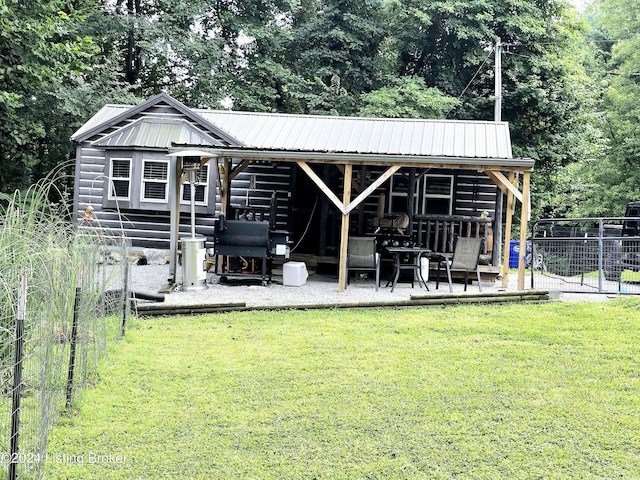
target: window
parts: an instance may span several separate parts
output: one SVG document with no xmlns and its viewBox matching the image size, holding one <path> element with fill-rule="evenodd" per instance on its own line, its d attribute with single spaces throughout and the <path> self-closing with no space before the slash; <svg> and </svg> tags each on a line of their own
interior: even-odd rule
<svg viewBox="0 0 640 480">
<path fill-rule="evenodd" d="M 451 215 L 453 203 L 453 175 L 423 175 L 416 184 L 413 201 L 414 214 L 420 214 Z M 389 213 L 407 213 L 407 206 L 408 186 L 406 180 L 400 176 L 393 176 L 390 181 L 390 190 Z"/>
<path fill-rule="evenodd" d="M 208 179 L 209 165 L 203 165 L 198 171 L 196 176 L 195 191 L 195 205 L 207 205 L 208 195 Z M 182 186 L 181 199 L 182 203 L 190 203 L 191 197 L 191 192 L 190 183 L 187 179 Z"/>
<path fill-rule="evenodd" d="M 406 179 L 402 176 L 392 176 L 390 180 L 389 213 L 407 213 L 407 207 L 408 185 Z"/>
<path fill-rule="evenodd" d="M 131 159 L 123 158 L 112 158 L 110 169 L 110 184 L 108 196 L 109 199 L 118 200 L 129 200 L 130 196 L 131 178 Z"/>
<path fill-rule="evenodd" d="M 453 185 L 453 176 L 445 175 L 426 175 L 421 186 L 424 192 L 423 203 L 423 212 L 426 214 L 433 214 L 452 215 Z"/>
<path fill-rule="evenodd" d="M 167 202 L 168 198 L 168 169 L 169 161 L 145 160 L 143 162 L 141 200 L 152 202 Z"/>
</svg>

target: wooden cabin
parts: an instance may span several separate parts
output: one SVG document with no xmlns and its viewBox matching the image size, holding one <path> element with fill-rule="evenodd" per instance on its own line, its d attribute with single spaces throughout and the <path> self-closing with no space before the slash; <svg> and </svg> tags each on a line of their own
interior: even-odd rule
<svg viewBox="0 0 640 480">
<path fill-rule="evenodd" d="M 366 196 L 348 217 L 348 230 L 353 234 L 396 234 L 437 251 L 451 251 L 453 234 L 485 237 L 484 263 L 495 266 L 501 264 L 502 193 L 513 190 L 501 171 L 531 171 L 533 160 L 512 159 L 508 124 L 501 122 L 338 117 L 191 109 L 164 93 L 136 105 L 106 105 L 71 137 L 76 146 L 76 172 L 74 207 L 78 221 L 88 228 L 99 228 L 103 234 L 125 235 L 133 246 L 166 249 L 170 247 L 171 202 L 169 185 L 181 175 L 169 153 L 185 146 L 211 151 L 212 158 L 200 168 L 195 196 L 198 229 L 208 229 L 222 210 L 229 218 L 267 210 L 275 193 L 277 226 L 292 233 L 292 255 L 303 255 L 330 263 L 339 257 L 344 215 L 333 198 L 345 191 L 343 158 L 351 164 L 351 190 L 355 196 L 366 190 Z M 180 235 L 189 233 L 190 187 L 183 180 L 177 192 L 181 212 Z M 400 229 L 380 227 L 396 219 L 405 214 L 409 221 Z M 227 192 L 223 192 L 225 180 L 230 180 Z M 88 218 L 85 213 L 88 207 L 93 212 Z"/>
</svg>

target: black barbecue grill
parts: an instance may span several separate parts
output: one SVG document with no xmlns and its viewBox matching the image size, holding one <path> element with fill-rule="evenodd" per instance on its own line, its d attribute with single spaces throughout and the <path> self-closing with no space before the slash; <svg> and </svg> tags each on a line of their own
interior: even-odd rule
<svg viewBox="0 0 640 480">
<path fill-rule="evenodd" d="M 276 258 L 289 258 L 289 233 L 285 231 L 276 229 L 275 218 L 275 195 L 273 196 L 269 221 L 257 220 L 228 220 L 222 215 L 216 220 L 213 232 L 213 239 L 215 255 L 214 265 L 215 271 L 224 281 L 229 278 L 244 279 L 259 278 L 264 286 L 271 281 L 271 259 Z"/>
</svg>

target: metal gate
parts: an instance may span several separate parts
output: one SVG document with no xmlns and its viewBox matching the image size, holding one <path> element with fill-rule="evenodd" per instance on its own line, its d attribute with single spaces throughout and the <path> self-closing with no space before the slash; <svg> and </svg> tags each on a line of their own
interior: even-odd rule
<svg viewBox="0 0 640 480">
<path fill-rule="evenodd" d="M 637 228 L 640 224 L 640 217 L 610 217 L 604 218 L 549 219 L 539 220 L 533 223 L 526 256 L 531 280 L 531 288 L 554 291 L 584 293 L 617 293 L 640 294 L 640 236 L 637 236 Z"/>
</svg>

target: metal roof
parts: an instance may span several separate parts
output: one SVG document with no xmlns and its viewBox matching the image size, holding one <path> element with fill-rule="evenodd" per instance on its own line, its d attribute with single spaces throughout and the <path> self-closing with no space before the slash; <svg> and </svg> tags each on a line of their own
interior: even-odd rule
<svg viewBox="0 0 640 480">
<path fill-rule="evenodd" d="M 140 147 L 168 149 L 174 144 L 204 145 L 209 146 L 220 146 L 221 143 L 209 135 L 183 119 L 171 119 L 149 118 L 143 117 L 92 143 L 93 146 L 102 147 Z"/>
<path fill-rule="evenodd" d="M 411 119 L 393 119 L 276 114 L 206 110 L 194 110 L 201 116 L 241 142 L 244 148 L 264 150 L 334 152 L 446 157 L 489 158 L 512 158 L 512 152 L 508 124 L 504 122 Z"/>
<path fill-rule="evenodd" d="M 453 163 L 459 163 L 461 159 L 489 159 L 493 162 L 504 158 L 506 165 L 523 163 L 513 161 L 509 128 L 507 122 L 347 117 L 263 113 L 200 109 L 190 109 L 166 94 L 160 94 L 135 106 L 107 104 L 72 136 L 72 140 L 79 142 L 86 141 L 95 135 L 123 124 L 119 129 L 96 141 L 95 146 L 144 146 L 168 148 L 171 143 L 185 145 L 210 145 L 215 149 L 221 144 L 208 133 L 214 130 L 231 144 L 220 149 L 232 148 L 237 155 L 242 149 L 256 153 L 261 151 L 297 153 L 357 154 L 370 156 L 411 157 L 417 162 L 424 162 L 431 158 L 439 162 L 443 159 L 451 159 Z M 144 117 L 145 110 L 163 101 L 189 115 L 190 122 L 175 118 Z M 533 160 L 523 159 L 527 169 L 533 168 Z M 125 120 L 139 117 L 143 120 L 124 124 Z M 200 121 L 202 130 L 192 126 Z"/>
<path fill-rule="evenodd" d="M 95 136 L 103 133 L 109 129 L 118 128 L 123 128 L 132 120 L 141 116 L 153 116 L 157 118 L 170 118 L 176 121 L 181 120 L 175 116 L 176 112 L 188 119 L 193 123 L 198 125 L 205 131 L 229 145 L 239 146 L 239 142 L 225 132 L 198 115 L 191 109 L 172 97 L 165 93 L 160 93 L 134 106 L 112 105 L 107 105 L 99 111 L 82 127 L 72 135 L 71 140 L 80 143 L 88 140 Z M 175 112 L 166 113 L 171 110 Z"/>
<path fill-rule="evenodd" d="M 121 114 L 131 109 L 132 105 L 123 105 L 107 104 L 100 109 L 96 114 L 83 125 L 71 136 L 71 140 L 74 141 L 85 134 L 87 132 L 107 122 Z"/>
</svg>

